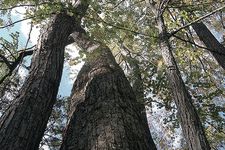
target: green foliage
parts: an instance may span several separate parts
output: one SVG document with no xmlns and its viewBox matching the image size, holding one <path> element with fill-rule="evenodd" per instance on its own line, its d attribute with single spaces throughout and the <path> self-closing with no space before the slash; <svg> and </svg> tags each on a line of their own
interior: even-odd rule
<svg viewBox="0 0 225 150">
<path fill-rule="evenodd" d="M 75 9 L 74 8 L 72 4 L 73 1 L 67 1 L 63 2 L 60 0 L 51 1 L 33 0 L 9 0 L 3 0 L 2 4 L 2 8 L 0 12 L 2 15 L 11 14 L 11 9 L 19 7 L 24 6 L 26 10 L 25 17 L 27 18 L 31 18 L 33 22 L 33 23 L 38 24 L 44 20 L 45 20 L 51 16 L 53 14 L 62 13 L 60 12 L 66 13 L 71 16 L 78 13 L 79 10 Z M 0 19 L 0 23 L 1 25 L 1 21 Z"/>
<path fill-rule="evenodd" d="M 2 56 L 1 59 L 3 61 L 0 61 L 0 79 L 6 75 L 10 69 L 9 66 L 7 66 L 7 63 L 14 62 L 12 61 L 15 60 L 17 56 L 18 44 L 19 32 L 14 32 L 16 33 L 12 33 L 8 35 L 11 37 L 11 41 L 4 39 L 6 38 L 0 37 L 0 55 Z M 9 61 L 6 63 L 2 57 L 4 57 Z"/>
<path fill-rule="evenodd" d="M 64 128 L 65 128 L 68 116 L 68 104 L 67 106 L 68 97 L 58 97 L 56 103 L 53 108 L 53 110 L 49 119 L 47 127 L 42 141 L 40 145 L 40 149 L 44 149 L 43 146 L 48 146 L 49 149 L 55 150 L 60 148 L 61 143 L 62 139 L 62 135 Z"/>
</svg>

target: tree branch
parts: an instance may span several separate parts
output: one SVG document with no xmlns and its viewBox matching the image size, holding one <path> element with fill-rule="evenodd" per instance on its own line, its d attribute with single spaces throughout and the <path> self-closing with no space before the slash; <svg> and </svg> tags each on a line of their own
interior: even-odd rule
<svg viewBox="0 0 225 150">
<path fill-rule="evenodd" d="M 136 34 L 141 35 L 147 37 L 152 37 L 157 39 L 158 37 L 148 35 L 144 33 L 139 32 L 126 28 L 119 26 L 117 26 L 111 23 L 106 22 L 106 21 L 101 18 L 98 20 L 98 21 L 103 23 L 109 26 L 111 26 L 118 29 L 130 32 Z"/>
<path fill-rule="evenodd" d="M 16 5 L 11 7 L 5 8 L 0 8 L 0 11 L 9 10 L 20 7 L 35 7 L 37 5 L 29 4 L 22 4 L 20 5 Z"/>
<path fill-rule="evenodd" d="M 159 10 L 160 11 L 159 13 L 160 15 L 164 15 L 163 14 L 168 6 L 168 5 L 171 0 L 164 0 L 160 3 Z"/>
<path fill-rule="evenodd" d="M 210 16 L 211 15 L 212 15 L 221 10 L 225 8 L 225 5 L 221 7 L 203 16 L 185 25 L 179 28 L 174 31 L 173 31 L 170 33 L 169 34 L 170 38 L 172 36 L 181 30 L 183 30 L 183 29 L 188 27 L 199 21 L 200 21 Z"/>
<path fill-rule="evenodd" d="M 0 59 L 1 57 L 0 62 L 4 62 L 7 66 L 9 68 L 11 68 L 11 65 L 7 58 L 3 55 L 0 54 Z M 2 59 L 2 60 L 1 61 L 1 59 Z"/>
<path fill-rule="evenodd" d="M 2 29 L 13 25 L 20 22 L 34 18 L 35 18 L 35 16 L 31 16 L 31 17 L 20 19 L 22 20 L 18 20 L 14 22 L 4 26 L 0 26 L 0 29 Z"/>
<path fill-rule="evenodd" d="M 197 44 L 196 43 L 189 40 L 186 40 L 176 35 L 174 35 L 172 36 L 184 42 L 192 44 L 199 48 L 207 50 L 211 52 L 216 53 L 222 55 L 224 55 L 225 57 L 225 54 L 223 53 L 221 53 L 217 51 L 213 50 L 203 46 L 201 46 Z"/>
<path fill-rule="evenodd" d="M 47 4 L 54 4 L 52 5 L 61 4 L 58 2 L 41 2 L 43 3 L 35 4 L 22 4 L 13 6 L 6 8 L 0 8 L 0 11 L 9 10 L 20 7 L 34 7 Z"/>
<path fill-rule="evenodd" d="M 6 64 L 8 66 L 9 70 L 9 72 L 0 79 L 0 84 L 2 84 L 7 77 L 12 75 L 12 74 L 14 70 L 22 61 L 24 57 L 32 55 L 34 50 L 30 50 L 26 51 L 22 50 L 17 52 L 19 53 L 19 55 L 16 59 L 15 61 L 10 64 L 8 60 L 4 56 L 0 55 L 0 56 Z M 34 46 L 30 48 L 30 49 L 34 47 Z"/>
</svg>

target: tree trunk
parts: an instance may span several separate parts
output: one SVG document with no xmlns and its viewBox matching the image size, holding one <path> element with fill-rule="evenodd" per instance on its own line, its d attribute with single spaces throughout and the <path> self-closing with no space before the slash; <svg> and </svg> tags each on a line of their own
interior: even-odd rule
<svg viewBox="0 0 225 150">
<path fill-rule="evenodd" d="M 199 38 L 205 45 L 208 49 L 210 49 L 212 54 L 217 61 L 220 66 L 225 70 L 225 47 L 221 44 L 220 43 L 214 36 L 210 31 L 205 25 L 205 24 L 201 22 L 199 23 L 194 23 L 192 26 L 195 31 L 197 34 Z"/>
<path fill-rule="evenodd" d="M 162 16 L 161 15 L 158 19 L 158 23 L 160 39 L 159 43 L 163 59 L 164 59 L 165 64 L 167 67 L 167 74 L 171 89 L 173 93 L 173 97 L 175 101 L 176 105 L 178 109 L 179 118 L 181 123 L 182 130 L 185 137 L 190 150 L 210 150 L 210 146 L 209 145 L 202 126 L 201 123 L 200 119 L 194 106 L 192 102 L 192 99 L 187 89 L 186 88 L 177 65 L 174 57 L 172 53 L 172 51 L 167 34 L 166 27 Z"/>
<path fill-rule="evenodd" d="M 32 60 L 32 64 L 30 74 L 21 89 L 18 95 L 11 106 L 7 110 L 1 118 L 0 121 L 0 150 L 33 150 L 38 149 L 39 145 L 47 124 L 48 119 L 51 113 L 52 108 L 57 96 L 58 88 L 61 78 L 62 71 L 64 59 L 64 49 L 67 42 L 68 37 L 73 30 L 74 24 L 74 19 L 71 17 L 64 14 L 56 14 L 53 18 L 45 31 L 42 35 L 40 40 L 38 44 L 37 50 Z"/>
<path fill-rule="evenodd" d="M 152 139 L 148 128 L 147 121 L 142 119 L 140 110 L 133 91 L 122 70 L 116 62 L 109 48 L 98 42 L 91 41 L 82 34 L 80 38 L 76 39 L 77 44 L 84 49 L 88 51 L 86 62 L 79 73 L 73 87 L 71 97 L 70 112 L 69 116 L 70 120 L 64 135 L 63 142 L 61 146 L 61 150 L 93 150 L 120 149 L 139 150 L 156 149 L 155 145 Z"/>
</svg>

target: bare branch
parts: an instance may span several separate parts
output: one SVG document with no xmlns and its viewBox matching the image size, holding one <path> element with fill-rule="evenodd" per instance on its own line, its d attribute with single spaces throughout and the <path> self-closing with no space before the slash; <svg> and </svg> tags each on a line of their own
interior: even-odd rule
<svg viewBox="0 0 225 150">
<path fill-rule="evenodd" d="M 147 37 L 152 37 L 157 39 L 158 37 L 153 36 L 143 33 L 136 31 L 130 29 L 115 25 L 113 23 L 109 23 L 102 19 L 102 18 L 98 18 L 100 19 L 96 21 L 99 21 L 109 26 L 111 26 L 118 29 L 130 32 L 135 34 L 140 35 Z"/>
<path fill-rule="evenodd" d="M 7 50 L 10 55 L 15 59 L 17 58 L 12 54 L 12 53 L 10 49 L 4 44 L 0 43 L 1 46 L 6 50 Z"/>
<path fill-rule="evenodd" d="M 159 15 L 163 15 L 163 14 L 168 6 L 168 5 L 171 0 L 164 0 L 160 3 L 159 10 Z"/>
<path fill-rule="evenodd" d="M 7 27 L 12 26 L 17 23 L 27 20 L 34 18 L 35 18 L 35 16 L 31 16 L 31 17 L 20 19 L 22 20 L 18 20 L 14 22 L 4 26 L 0 26 L 0 29 L 6 28 Z"/>
<path fill-rule="evenodd" d="M 0 11 L 9 10 L 20 7 L 35 7 L 37 5 L 29 4 L 22 4 L 20 5 L 16 5 L 11 7 L 5 8 L 0 8 Z"/>
<path fill-rule="evenodd" d="M 126 0 L 120 0 L 122 1 L 118 2 L 119 3 L 115 5 L 113 9 L 117 8 L 120 4 L 124 2 Z"/>
<path fill-rule="evenodd" d="M 225 57 L 225 54 L 223 53 L 221 53 L 217 51 L 210 49 L 206 47 L 201 46 L 197 44 L 196 43 L 189 40 L 186 40 L 176 35 L 174 35 L 172 36 L 184 42 L 192 44 L 197 47 L 203 49 L 208 50 L 208 51 L 222 55 L 224 55 Z"/>
<path fill-rule="evenodd" d="M 35 4 L 22 4 L 13 6 L 6 8 L 0 8 L 0 11 L 9 10 L 20 7 L 34 7 L 47 4 L 61 4 L 58 2 L 41 2 L 43 3 Z"/>
<path fill-rule="evenodd" d="M 192 25 L 197 22 L 202 20 L 210 16 L 211 15 L 212 15 L 221 10 L 225 8 L 225 5 L 221 7 L 217 9 L 216 9 L 213 11 L 195 20 L 181 27 L 170 33 L 169 34 L 170 38 L 172 36 L 181 30 L 182 30 Z"/>
<path fill-rule="evenodd" d="M 7 58 L 3 55 L 0 54 L 0 59 L 1 57 L 0 62 L 4 62 L 7 66 L 9 68 L 11 68 L 11 65 Z M 2 60 L 1 61 L 1 59 L 2 59 Z"/>
<path fill-rule="evenodd" d="M 29 56 L 33 54 L 33 50 L 28 50 L 30 51 L 19 51 L 19 55 L 16 59 L 15 61 L 10 64 L 9 61 L 5 58 L 4 57 L 4 55 L 2 58 L 0 54 L 0 56 L 2 59 L 6 59 L 4 62 L 5 62 L 9 69 L 9 72 L 3 76 L 0 80 L 0 84 L 2 84 L 7 77 L 11 76 L 14 70 L 20 63 L 23 59 L 24 57 Z M 32 49 L 34 47 L 33 45 Z"/>
<path fill-rule="evenodd" d="M 107 25 L 115 28 L 118 29 L 126 31 L 139 35 L 141 35 L 148 38 L 150 37 L 155 38 L 157 39 L 158 37 L 153 36 L 140 32 L 136 31 L 123 27 L 115 25 L 113 24 L 115 23 L 111 23 L 107 22 L 98 15 L 97 10 L 96 11 L 93 7 L 93 9 L 98 17 L 99 18 L 94 19 L 96 18 L 92 18 L 88 17 L 93 20 L 98 21 Z M 143 0 L 139 2 L 145 1 Z"/>
</svg>

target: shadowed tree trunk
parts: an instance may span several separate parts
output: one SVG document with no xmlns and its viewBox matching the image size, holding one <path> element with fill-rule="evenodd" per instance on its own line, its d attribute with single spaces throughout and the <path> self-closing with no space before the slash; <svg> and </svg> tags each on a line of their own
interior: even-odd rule
<svg viewBox="0 0 225 150">
<path fill-rule="evenodd" d="M 34 58 L 32 60 L 32 65 L 30 73 L 26 81 L 20 90 L 18 95 L 10 107 L 6 110 L 5 114 L 1 117 L 0 124 L 0 144 L 1 150 L 25 150 L 38 149 L 39 143 L 43 135 L 49 116 L 50 116 L 52 107 L 56 99 L 58 88 L 61 78 L 62 71 L 64 58 L 64 48 L 66 44 L 68 36 L 72 32 L 73 26 L 73 19 L 63 14 L 59 14 L 54 17 L 39 41 L 38 49 L 35 54 Z"/>
<path fill-rule="evenodd" d="M 164 61 L 167 67 L 167 73 L 170 84 L 175 102 L 178 109 L 179 118 L 181 123 L 182 129 L 190 150 L 209 150 L 210 148 L 202 126 L 201 123 L 200 119 L 194 106 L 192 102 L 192 99 L 187 89 L 186 88 L 181 76 L 180 72 L 178 68 L 174 57 L 172 53 L 171 48 L 164 23 L 163 24 L 163 19 L 161 16 L 158 21 L 160 36 L 160 47 Z"/>
<path fill-rule="evenodd" d="M 162 10 L 157 10 L 155 6 L 153 6 L 155 5 L 150 3 L 150 6 L 153 12 L 157 17 L 157 23 L 159 31 L 159 44 L 162 55 L 164 62 L 167 67 L 166 72 L 167 70 L 167 75 L 173 95 L 178 111 L 178 117 L 179 117 L 183 133 L 186 139 L 187 145 L 188 143 L 189 150 L 210 150 L 210 147 L 204 132 L 204 130 L 201 124 L 201 122 L 196 110 L 193 104 L 191 96 L 186 88 L 181 76 L 179 69 L 176 63 L 176 61 L 173 55 L 171 46 L 169 40 L 168 34 L 165 23 L 164 24 L 163 13 L 163 8 L 160 9 Z M 163 0 L 162 3 L 166 2 L 168 0 Z"/>
<path fill-rule="evenodd" d="M 210 146 L 209 145 L 202 126 L 201 123 L 200 119 L 194 106 L 192 102 L 192 100 L 191 96 L 186 88 L 181 76 L 179 69 L 177 65 L 174 57 L 172 53 L 170 43 L 169 45 L 169 40 L 165 31 L 164 26 L 160 32 L 160 47 L 165 64 L 167 67 L 167 74 L 168 78 L 175 102 L 177 107 L 182 129 L 190 150 L 210 150 Z M 161 21 L 160 20 L 159 24 L 163 25 Z"/>
<path fill-rule="evenodd" d="M 75 38 L 77 44 L 85 50 L 87 50 L 87 58 L 85 63 L 78 75 L 72 90 L 70 107 L 69 122 L 63 138 L 63 142 L 61 146 L 61 150 L 74 150 L 78 149 L 85 150 L 95 150 L 118 149 L 141 150 L 155 150 L 156 148 L 149 131 L 147 121 L 142 119 L 140 110 L 133 91 L 122 70 L 116 62 L 109 48 L 99 42 L 93 41 L 90 39 L 84 34 L 75 34 L 78 38 Z"/>
<path fill-rule="evenodd" d="M 204 23 L 200 22 L 201 23 L 194 23 L 192 26 L 195 31 L 197 34 L 199 38 L 205 45 L 208 49 L 210 49 L 212 54 L 217 61 L 220 66 L 225 70 L 225 47 L 221 44 L 220 43 L 214 36 L 206 26 Z"/>
<path fill-rule="evenodd" d="M 55 103 L 59 85 L 61 78 L 62 71 L 64 59 L 64 48 L 68 42 L 68 38 L 75 28 L 76 30 L 76 24 L 79 24 L 82 14 L 84 14 L 88 6 L 86 2 L 84 2 L 76 6 L 78 18 L 71 17 L 63 13 L 58 14 L 53 17 L 50 21 L 46 29 L 43 33 L 38 43 L 37 50 L 34 55 L 31 64 L 31 70 L 29 76 L 20 90 L 19 93 L 12 104 L 6 111 L 3 115 L 0 120 L 0 150 L 33 150 L 38 149 L 39 145 L 47 124 L 48 119 L 51 113 L 54 102 Z"/>
</svg>

